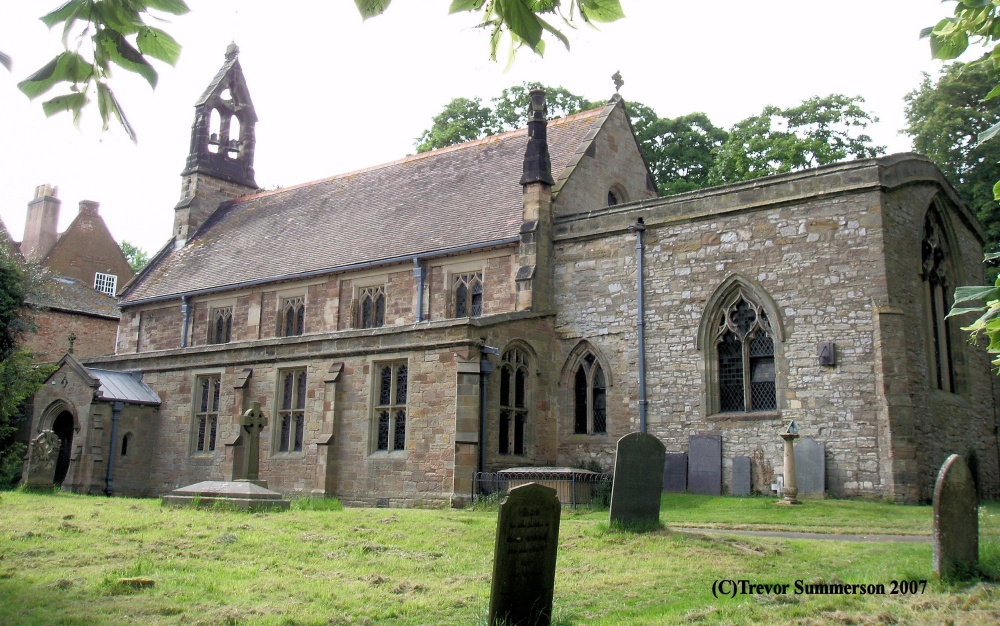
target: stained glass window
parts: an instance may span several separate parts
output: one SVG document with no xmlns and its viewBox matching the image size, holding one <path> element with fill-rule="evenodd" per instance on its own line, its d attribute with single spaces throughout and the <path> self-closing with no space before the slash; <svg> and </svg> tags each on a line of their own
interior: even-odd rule
<svg viewBox="0 0 1000 626">
<path fill-rule="evenodd" d="M 774 342 L 769 321 L 765 312 L 760 306 L 740 293 L 723 311 L 716 334 L 715 346 L 717 366 L 718 412 L 772 411 L 777 409 L 775 379 Z"/>
<path fill-rule="evenodd" d="M 526 454 L 526 426 L 529 414 L 528 405 L 528 362 L 526 353 L 521 349 L 515 347 L 508 350 L 502 354 L 500 372 L 500 417 L 498 425 L 498 453 L 521 455 Z"/>
<path fill-rule="evenodd" d="M 220 375 L 197 376 L 195 385 L 196 395 L 196 409 L 194 422 L 196 431 L 195 436 L 195 452 L 213 452 L 216 447 L 219 407 L 221 390 Z"/>
<path fill-rule="evenodd" d="M 360 291 L 358 297 L 359 301 L 358 326 L 361 328 L 373 328 L 382 327 L 385 322 L 386 297 L 384 286 L 373 286 L 364 288 Z"/>
<path fill-rule="evenodd" d="M 408 366 L 404 363 L 391 363 L 377 366 L 377 381 L 375 415 L 375 451 L 405 451 L 406 434 L 408 383 Z"/>
<path fill-rule="evenodd" d="M 230 343 L 232 334 L 232 307 L 212 309 L 211 319 L 209 343 L 217 344 Z"/>
<path fill-rule="evenodd" d="M 304 412 L 307 394 L 307 377 L 305 369 L 285 370 L 279 374 L 281 395 L 278 413 L 278 420 L 280 424 L 278 447 L 278 452 L 299 452 L 303 451 L 304 429 Z"/>
<path fill-rule="evenodd" d="M 592 352 L 588 351 L 580 358 L 574 378 L 574 396 L 575 400 L 574 417 L 574 432 L 578 434 L 605 434 L 607 430 L 606 382 L 600 363 Z"/>
<path fill-rule="evenodd" d="M 304 299 L 300 297 L 285 299 L 282 306 L 282 328 L 283 336 L 289 337 L 302 335 L 304 331 Z"/>
<path fill-rule="evenodd" d="M 482 272 L 476 272 L 455 275 L 453 283 L 454 317 L 480 317 L 483 313 L 483 285 Z"/>
</svg>

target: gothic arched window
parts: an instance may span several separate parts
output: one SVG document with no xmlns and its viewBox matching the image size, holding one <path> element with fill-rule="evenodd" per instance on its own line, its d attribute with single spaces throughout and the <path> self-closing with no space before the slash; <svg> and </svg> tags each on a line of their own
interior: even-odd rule
<svg viewBox="0 0 1000 626">
<path fill-rule="evenodd" d="M 287 337 L 303 335 L 304 329 L 304 299 L 300 297 L 286 299 L 283 304 L 282 309 L 282 326 L 283 336 Z"/>
<path fill-rule="evenodd" d="M 527 386 L 528 378 L 528 358 L 524 350 L 514 347 L 505 351 L 501 359 L 500 374 L 500 411 L 498 433 L 498 453 L 503 454 L 521 455 L 525 454 L 525 432 L 529 414 Z"/>
<path fill-rule="evenodd" d="M 953 392 L 955 388 L 955 379 L 952 358 L 949 322 L 946 318 L 951 306 L 950 289 L 950 262 L 943 223 L 938 211 L 933 208 L 927 214 L 924 224 L 924 234 L 921 246 L 922 260 L 922 270 L 921 274 L 924 290 L 925 307 L 928 312 L 928 333 L 931 347 L 930 362 L 930 379 L 933 387 L 944 391 Z"/>
<path fill-rule="evenodd" d="M 232 306 L 223 308 L 213 309 L 212 314 L 212 320 L 210 328 L 210 336 L 209 343 L 217 344 L 230 343 L 232 334 Z"/>
<path fill-rule="evenodd" d="M 358 318 L 358 327 L 363 328 L 373 328 L 382 327 L 385 322 L 385 315 L 386 301 L 385 290 L 383 286 L 364 287 L 359 293 Z"/>
<path fill-rule="evenodd" d="M 605 434 L 607 430 L 606 380 L 602 367 L 593 353 L 588 352 L 580 360 L 574 376 L 575 415 L 574 424 L 574 432 L 578 434 Z"/>
<path fill-rule="evenodd" d="M 472 273 L 455 275 L 453 286 L 454 306 L 455 317 L 481 317 L 483 310 L 483 281 L 481 271 Z"/>
<path fill-rule="evenodd" d="M 774 338 L 767 315 L 763 308 L 740 292 L 725 308 L 720 316 L 715 336 L 714 345 L 717 367 L 717 412 L 741 412 L 772 411 L 777 409 L 777 401 L 775 379 Z"/>
</svg>

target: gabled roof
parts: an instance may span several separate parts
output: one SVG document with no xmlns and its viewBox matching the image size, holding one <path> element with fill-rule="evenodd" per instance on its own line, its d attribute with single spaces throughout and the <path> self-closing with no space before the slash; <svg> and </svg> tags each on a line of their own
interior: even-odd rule
<svg viewBox="0 0 1000 626">
<path fill-rule="evenodd" d="M 185 293 L 206 292 L 359 265 L 518 238 L 523 212 L 522 188 L 519 183 L 526 144 L 526 128 L 412 156 L 389 163 L 294 187 L 247 196 L 222 205 L 181 249 L 169 248 L 125 290 L 123 304 L 175 297 Z M 549 121 L 547 128 L 553 178 L 558 181 L 574 156 L 583 151 L 615 103 L 608 106 Z"/>
<path fill-rule="evenodd" d="M 76 279 L 56 275 L 52 275 L 40 287 L 27 298 L 28 302 L 35 306 L 65 312 L 81 314 L 112 319 L 120 319 L 120 313 L 117 300 L 98 291 Z"/>
</svg>

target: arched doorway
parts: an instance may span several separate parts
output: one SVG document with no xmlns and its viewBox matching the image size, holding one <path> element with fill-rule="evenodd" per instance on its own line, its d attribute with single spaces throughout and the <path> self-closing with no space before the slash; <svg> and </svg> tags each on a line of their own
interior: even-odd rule
<svg viewBox="0 0 1000 626">
<path fill-rule="evenodd" d="M 72 414 L 67 411 L 64 411 L 57 416 L 52 425 L 52 431 L 59 437 L 61 445 L 56 464 L 53 482 L 58 485 L 64 481 L 68 472 L 72 448 L 72 444 L 74 429 L 74 420 Z"/>
</svg>

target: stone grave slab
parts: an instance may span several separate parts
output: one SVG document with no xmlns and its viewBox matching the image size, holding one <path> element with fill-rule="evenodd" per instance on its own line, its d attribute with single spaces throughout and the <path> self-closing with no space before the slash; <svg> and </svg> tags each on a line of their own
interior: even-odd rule
<svg viewBox="0 0 1000 626">
<path fill-rule="evenodd" d="M 610 521 L 625 526 L 648 523 L 658 523 L 666 453 L 664 444 L 655 436 L 644 433 L 631 433 L 618 440 L 610 509 Z"/>
<path fill-rule="evenodd" d="M 253 510 L 280 509 L 289 509 L 290 501 L 282 498 L 280 494 L 248 481 L 205 481 L 179 488 L 161 496 L 161 504 L 170 506 L 209 507 L 217 503 L 242 509 Z"/>
<path fill-rule="evenodd" d="M 953 454 L 946 459 L 939 472 L 935 486 L 933 502 L 933 570 L 938 577 L 951 578 L 962 578 L 975 573 L 978 567 L 978 500 L 972 475 L 965 461 L 960 455 Z"/>
<path fill-rule="evenodd" d="M 684 493 L 687 489 L 688 457 L 687 453 L 666 453 L 663 483 L 663 491 L 673 493 Z"/>
<path fill-rule="evenodd" d="M 824 497 L 826 492 L 825 475 L 825 443 L 819 442 L 805 436 L 794 445 L 794 450 L 797 493 L 797 497 Z"/>
<path fill-rule="evenodd" d="M 689 439 L 688 464 L 688 490 L 692 493 L 710 495 L 721 495 L 722 477 L 722 436 L 704 435 L 691 435 Z"/>
<path fill-rule="evenodd" d="M 751 495 L 752 487 L 751 458 L 747 456 L 738 456 L 733 459 L 731 493 L 733 496 L 744 497 Z"/>
<path fill-rule="evenodd" d="M 519 626 L 549 626 L 551 619 L 561 506 L 556 490 L 535 483 L 512 488 L 500 507 L 495 543 L 494 561 L 488 621 L 490 625 Z"/>
</svg>

